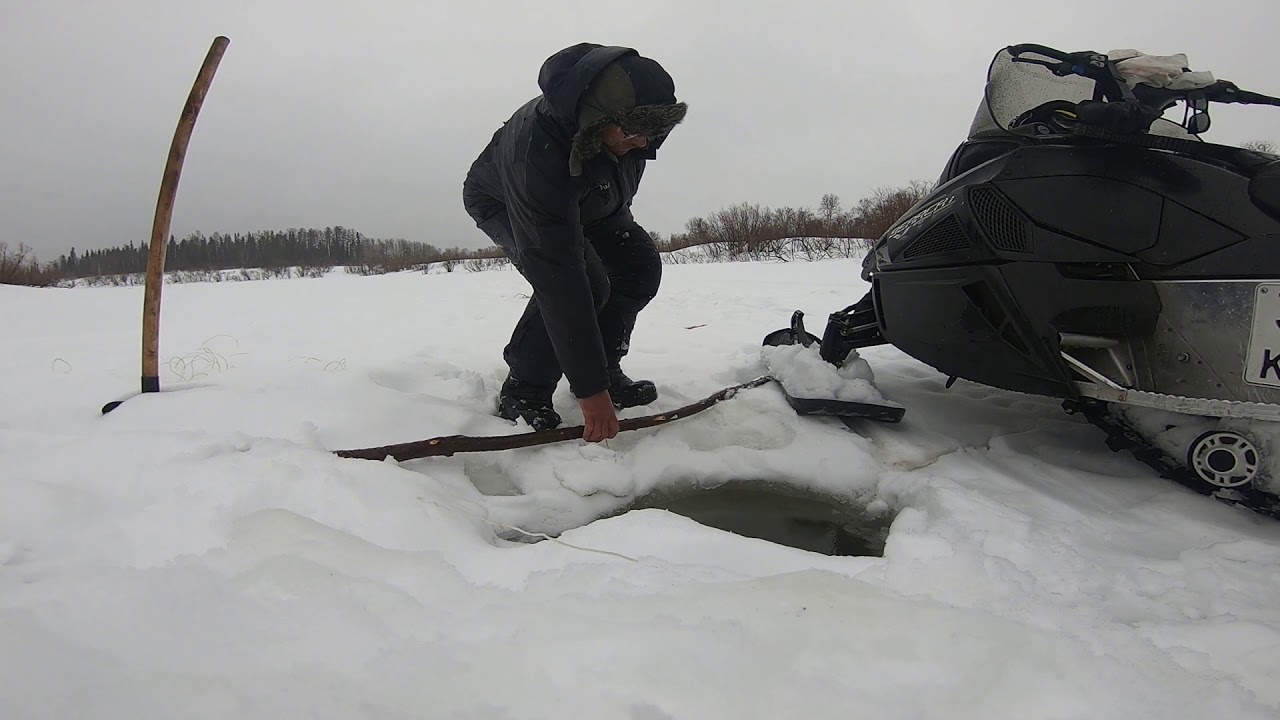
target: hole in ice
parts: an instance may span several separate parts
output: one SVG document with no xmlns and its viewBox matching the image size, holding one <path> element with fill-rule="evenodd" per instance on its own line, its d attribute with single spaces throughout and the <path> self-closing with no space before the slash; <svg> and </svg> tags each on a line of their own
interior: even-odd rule
<svg viewBox="0 0 1280 720">
<path fill-rule="evenodd" d="M 712 488 L 687 487 L 676 490 L 658 491 L 639 497 L 628 509 L 661 509 L 684 516 L 704 525 L 740 535 L 823 554 L 839 556 L 882 556 L 893 515 L 874 515 L 859 507 L 822 495 L 774 483 L 735 481 Z"/>
<path fill-rule="evenodd" d="M 500 464 L 496 463 L 467 459 L 463 461 L 466 476 L 481 494 L 489 496 L 506 496 L 517 495 L 521 492 Z"/>
</svg>

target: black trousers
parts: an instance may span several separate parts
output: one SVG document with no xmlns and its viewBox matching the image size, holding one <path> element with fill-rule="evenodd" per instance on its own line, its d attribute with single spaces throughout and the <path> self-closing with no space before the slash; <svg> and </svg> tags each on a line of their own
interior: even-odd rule
<svg viewBox="0 0 1280 720">
<path fill-rule="evenodd" d="M 585 229 L 584 259 L 596 308 L 598 324 L 609 364 L 615 367 L 627 353 L 638 315 L 656 295 L 661 281 L 662 265 L 660 256 L 650 235 L 631 219 L 608 222 Z M 538 295 L 535 291 L 517 323 L 503 354 L 512 376 L 526 383 L 555 387 L 563 373 L 541 315 Z M 522 273 L 508 216 L 504 211 L 480 224 L 480 228 L 502 249 L 518 271 Z"/>
</svg>

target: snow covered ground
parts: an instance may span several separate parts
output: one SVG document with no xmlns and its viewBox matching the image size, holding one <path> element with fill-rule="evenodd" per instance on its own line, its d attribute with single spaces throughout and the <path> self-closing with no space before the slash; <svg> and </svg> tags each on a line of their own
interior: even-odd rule
<svg viewBox="0 0 1280 720">
<path fill-rule="evenodd" d="M 490 413 L 504 370 L 499 353 L 529 291 L 517 273 L 504 271 L 170 285 L 164 295 L 161 350 L 168 392 L 135 397 L 104 417 L 99 407 L 137 388 L 142 288 L 0 289 L 0 718 L 753 718 L 850 716 L 884 718 L 1275 718 L 1280 710 L 1280 524 L 1192 494 L 1103 446 L 1100 432 L 1047 401 L 959 383 L 947 391 L 939 374 L 888 347 L 863 351 L 884 396 L 909 408 L 901 425 L 868 425 L 861 436 L 833 420 L 797 417 L 774 384 L 746 391 L 700 415 L 657 429 L 625 433 L 604 446 L 579 443 L 400 463 L 339 459 L 329 451 L 454 434 L 504 434 L 517 429 Z M 660 401 L 629 416 L 673 408 L 766 372 L 759 340 L 801 308 L 815 325 L 862 294 L 857 261 L 668 265 L 661 294 L 641 319 L 626 370 L 660 385 Z M 650 490 L 783 480 L 894 517 L 883 557 L 829 557 L 726 533 L 661 510 L 619 511 Z M 559 535 L 563 542 L 512 542 L 510 527 Z M 581 419 L 563 384 L 557 400 L 568 424 Z"/>
</svg>

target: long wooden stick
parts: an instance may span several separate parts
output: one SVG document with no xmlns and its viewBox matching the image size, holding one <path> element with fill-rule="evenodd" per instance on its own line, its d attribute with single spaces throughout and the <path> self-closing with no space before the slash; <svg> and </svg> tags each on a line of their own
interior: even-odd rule
<svg viewBox="0 0 1280 720">
<path fill-rule="evenodd" d="M 486 452 L 536 446 L 582 438 L 584 431 L 583 425 L 548 430 L 497 436 L 449 436 L 372 448 L 336 451 L 339 457 L 382 461 L 389 456 L 400 461 L 433 456 L 449 456 L 462 452 Z M 773 376 L 762 376 L 750 381 L 723 389 L 702 400 L 666 413 L 621 420 L 619 424 L 622 431 L 653 427 L 669 423 L 703 411 L 726 399 L 733 397 L 740 390 L 757 387 L 774 380 Z"/>
<path fill-rule="evenodd" d="M 159 327 L 161 294 L 168 237 L 177 187 L 191 134 L 213 76 L 230 41 L 225 36 L 218 36 L 214 40 L 204 60 L 182 111 L 172 141 L 162 179 L 151 234 L 143 307 L 142 356 L 142 392 L 159 392 Z"/>
</svg>

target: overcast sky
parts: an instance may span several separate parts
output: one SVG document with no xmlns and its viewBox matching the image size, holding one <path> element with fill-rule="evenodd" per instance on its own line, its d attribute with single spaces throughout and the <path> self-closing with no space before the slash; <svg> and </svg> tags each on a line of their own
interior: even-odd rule
<svg viewBox="0 0 1280 720">
<path fill-rule="evenodd" d="M 222 34 L 231 40 L 194 131 L 180 183 L 172 234 L 345 225 L 374 237 L 399 237 L 446 246 L 477 247 L 486 241 L 461 208 L 460 185 L 468 166 L 497 126 L 537 91 L 537 71 L 547 55 L 581 41 L 633 46 L 664 64 L 691 110 L 646 175 L 634 210 L 644 226 L 663 234 L 681 230 L 686 220 L 737 202 L 814 207 L 827 191 L 849 203 L 876 186 L 934 178 L 971 121 L 991 55 L 1002 45 L 1033 41 L 1069 50 L 1135 48 L 1154 54 L 1187 53 L 1193 66 L 1261 92 L 1280 95 L 1280 55 L 1274 52 L 1280 7 L 1275 0 L 1128 2 L 912 2 L 798 1 L 786 10 L 781 2 L 638 2 L 355 0 L 189 2 L 185 0 L 0 0 L 0 242 L 26 242 L 46 261 L 69 250 L 148 242 L 161 173 L 178 115 L 213 37 Z M 1280 139 L 1280 108 L 1215 109 L 1211 140 Z"/>
</svg>

